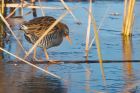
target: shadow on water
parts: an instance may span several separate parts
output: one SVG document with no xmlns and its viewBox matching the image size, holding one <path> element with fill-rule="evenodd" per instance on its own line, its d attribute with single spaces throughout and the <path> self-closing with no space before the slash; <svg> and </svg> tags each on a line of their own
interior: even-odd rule
<svg viewBox="0 0 140 93">
<path fill-rule="evenodd" d="M 67 93 L 67 88 L 63 88 L 65 87 L 62 85 L 60 80 L 55 79 L 51 77 L 46 77 L 48 78 L 41 76 L 39 77 L 33 77 L 29 79 L 28 79 L 22 83 L 19 87 L 21 86 L 21 88 L 23 92 L 19 92 L 22 93 L 36 93 L 34 92 L 39 93 Z"/>
<path fill-rule="evenodd" d="M 135 82 L 133 82 L 135 78 L 133 71 L 133 68 L 132 61 L 131 62 L 127 62 L 123 63 L 124 75 L 124 79 L 126 84 L 125 84 L 123 92 L 124 93 L 130 92 L 131 93 L 138 93 L 135 91 L 137 91 L 136 87 L 138 86 L 135 86 Z M 132 60 L 132 55 L 133 55 L 132 50 L 132 37 L 130 36 L 122 36 L 122 40 L 123 52 L 123 59 L 126 60 Z"/>
</svg>

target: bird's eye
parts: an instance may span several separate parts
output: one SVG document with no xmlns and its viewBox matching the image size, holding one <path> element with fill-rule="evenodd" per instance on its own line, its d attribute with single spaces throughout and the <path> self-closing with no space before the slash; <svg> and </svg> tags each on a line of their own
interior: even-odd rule
<svg viewBox="0 0 140 93">
<path fill-rule="evenodd" d="M 28 29 L 25 25 L 21 25 L 21 29 L 26 30 Z"/>
</svg>

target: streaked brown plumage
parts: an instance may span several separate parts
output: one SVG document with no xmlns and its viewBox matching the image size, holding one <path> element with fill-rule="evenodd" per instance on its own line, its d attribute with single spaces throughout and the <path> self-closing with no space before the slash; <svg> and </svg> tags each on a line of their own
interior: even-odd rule
<svg viewBox="0 0 140 93">
<path fill-rule="evenodd" d="M 55 18 L 48 16 L 43 16 L 45 17 L 41 17 L 35 18 L 23 24 L 20 29 L 25 32 L 24 35 L 27 41 L 33 44 L 41 37 L 44 33 L 56 20 Z M 43 48 L 47 59 L 48 59 L 48 56 L 46 52 L 45 53 L 46 49 L 57 46 L 61 44 L 63 40 L 63 37 L 68 37 L 69 35 L 69 30 L 67 26 L 68 25 L 66 25 L 63 23 L 59 22 L 52 30 L 51 29 L 49 33 L 48 31 L 48 34 L 42 39 L 38 45 L 38 46 Z M 34 58 L 35 56 L 37 54 L 34 54 Z"/>
</svg>

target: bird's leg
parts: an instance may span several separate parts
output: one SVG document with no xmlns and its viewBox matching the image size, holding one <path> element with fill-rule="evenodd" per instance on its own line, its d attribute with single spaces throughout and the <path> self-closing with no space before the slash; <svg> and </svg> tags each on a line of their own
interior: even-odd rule
<svg viewBox="0 0 140 93">
<path fill-rule="evenodd" d="M 49 60 L 49 56 L 45 47 L 44 49 L 43 47 L 45 55 L 47 60 L 51 63 L 55 64 L 59 62 L 60 61 L 53 60 Z"/>
<path fill-rule="evenodd" d="M 46 60 L 49 60 L 49 58 L 48 54 L 45 47 L 44 49 L 43 47 L 46 58 Z"/>
<path fill-rule="evenodd" d="M 36 58 L 36 48 L 34 48 L 34 52 L 33 57 L 36 61 L 42 61 L 44 60 L 40 60 Z"/>
</svg>

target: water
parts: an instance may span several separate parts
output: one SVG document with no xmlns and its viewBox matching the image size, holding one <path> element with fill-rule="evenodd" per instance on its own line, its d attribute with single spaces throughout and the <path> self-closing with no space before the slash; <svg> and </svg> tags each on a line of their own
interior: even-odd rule
<svg viewBox="0 0 140 93">
<path fill-rule="evenodd" d="M 123 1 L 96 1 L 92 6 L 94 10 L 93 13 L 96 20 L 98 27 L 102 23 L 99 34 L 101 46 L 101 49 L 103 60 L 111 60 L 111 62 L 107 62 L 103 64 L 103 68 L 100 68 L 100 64 L 96 62 L 92 62 L 88 64 L 81 62 L 86 60 L 85 55 L 85 44 L 87 25 L 87 20 L 88 14 L 86 8 L 88 9 L 88 2 L 66 2 L 71 7 L 78 6 L 78 8 L 73 10 L 73 12 L 77 18 L 81 21 L 82 25 L 77 25 L 74 21 L 71 15 L 69 14 L 61 21 L 67 24 L 70 30 L 70 36 L 72 40 L 72 45 L 70 45 L 66 39 L 60 46 L 49 49 L 48 50 L 49 55 L 51 60 L 60 60 L 65 63 L 57 64 L 52 64 L 50 65 L 44 62 L 40 63 L 34 64 L 44 69 L 56 74 L 63 79 L 57 79 L 49 75 L 26 64 L 18 62 L 14 63 L 8 61 L 15 60 L 15 58 L 5 53 L 2 53 L 2 61 L 0 67 L 0 93 L 97 93 L 101 92 L 106 93 L 139 93 L 140 91 L 139 84 L 140 86 L 140 76 L 138 72 L 140 71 L 139 66 L 139 62 L 123 62 L 123 60 L 139 60 L 140 52 L 139 53 L 140 42 L 139 44 L 140 39 L 139 24 L 139 20 L 140 12 L 138 11 L 140 3 L 139 1 L 136 2 L 135 15 L 135 21 L 133 31 L 133 35 L 131 39 L 125 39 L 121 36 L 123 15 Z M 15 40 L 13 36 L 10 36 L 9 42 L 5 42 L 4 48 L 9 51 L 23 58 L 24 53 Z M 25 39 L 23 33 L 17 30 L 18 26 L 13 30 L 22 43 L 24 48 L 28 51 L 31 46 Z M 44 10 L 46 15 L 52 16 L 58 18 L 61 14 L 65 12 L 65 10 Z M 94 43 L 89 54 L 88 60 L 98 60 L 97 52 L 96 47 Z M 44 2 L 43 5 L 50 6 L 61 6 L 61 2 Z M 37 57 L 45 60 L 45 56 L 42 49 L 38 48 L 37 53 Z M 24 17 L 25 20 L 29 20 L 33 18 L 32 14 Z M 37 9 L 37 15 L 42 17 L 41 11 Z M 93 37 L 93 28 L 91 28 L 91 40 Z M 111 15 L 113 13 L 119 13 L 119 16 L 115 16 Z M 29 9 L 24 9 L 24 13 L 31 10 Z M 72 61 L 72 63 L 68 63 L 68 61 Z M 29 56 L 32 57 L 32 54 Z"/>
</svg>

